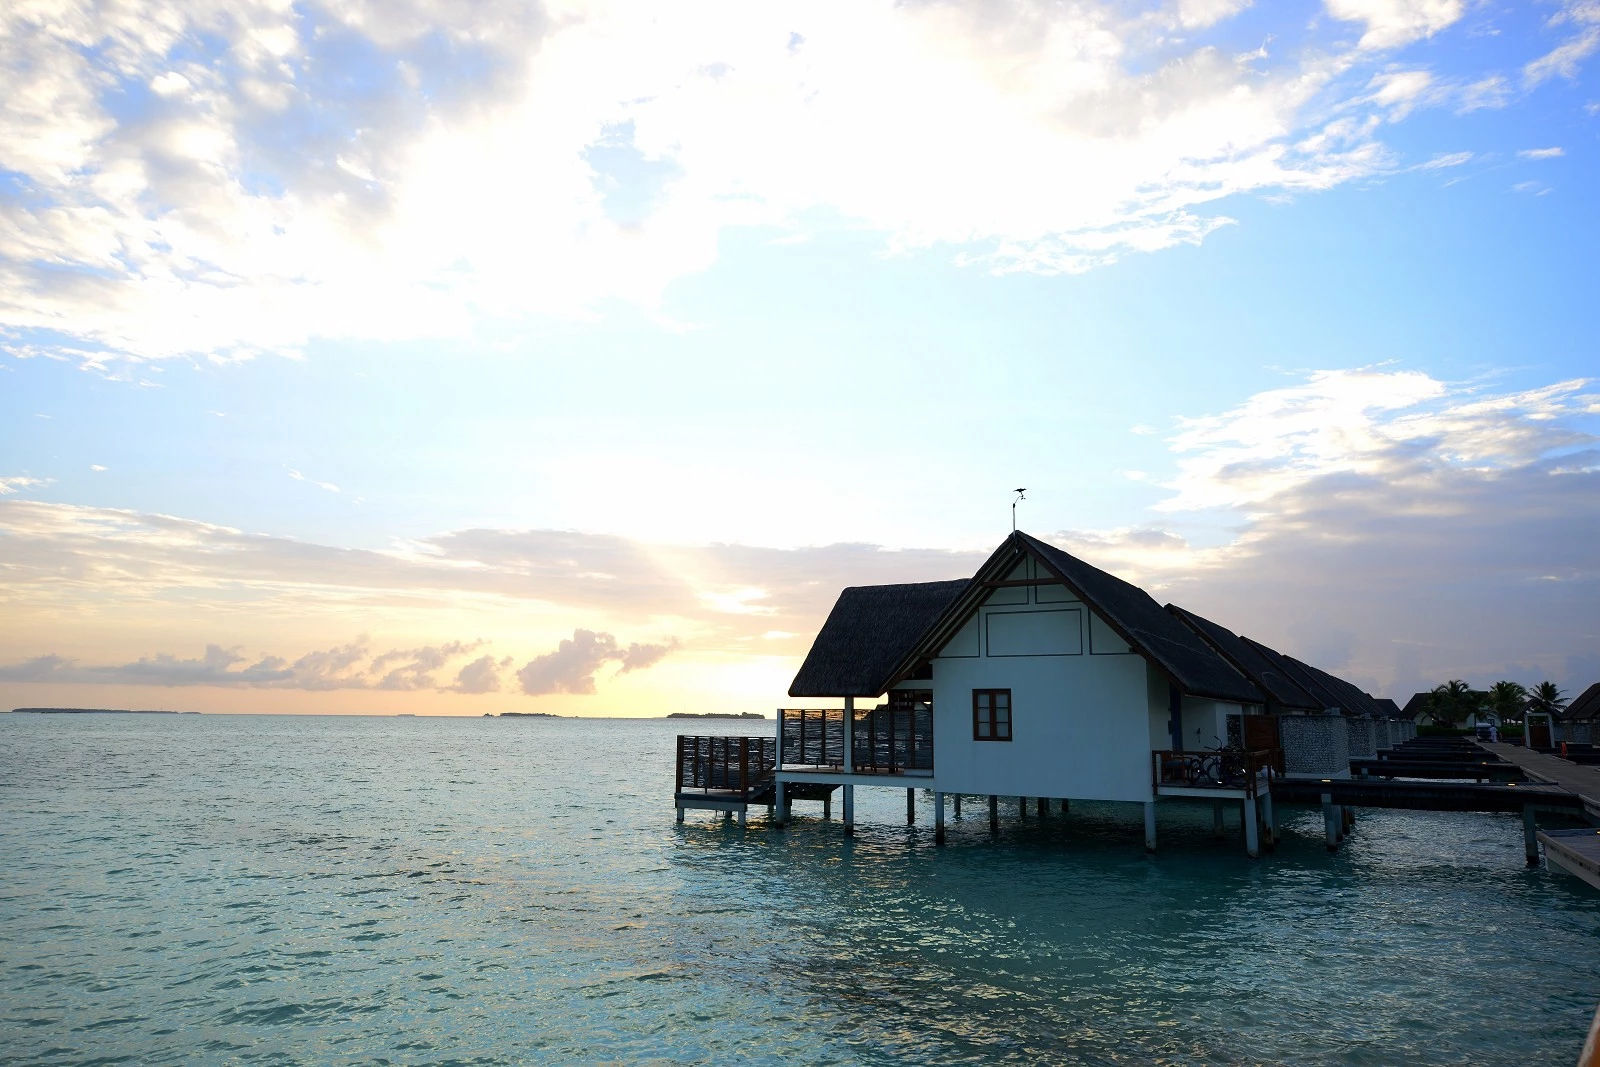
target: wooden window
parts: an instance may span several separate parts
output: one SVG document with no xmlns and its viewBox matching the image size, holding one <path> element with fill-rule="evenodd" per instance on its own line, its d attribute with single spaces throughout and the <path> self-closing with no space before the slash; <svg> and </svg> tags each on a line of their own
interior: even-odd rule
<svg viewBox="0 0 1600 1067">
<path fill-rule="evenodd" d="M 973 737 L 979 741 L 1012 741 L 1011 711 L 1011 689 L 984 689 L 973 691 Z"/>
</svg>

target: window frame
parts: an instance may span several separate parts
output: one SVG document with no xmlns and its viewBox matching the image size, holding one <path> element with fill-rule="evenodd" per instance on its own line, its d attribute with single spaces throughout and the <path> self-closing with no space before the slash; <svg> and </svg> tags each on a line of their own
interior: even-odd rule
<svg viewBox="0 0 1600 1067">
<path fill-rule="evenodd" d="M 978 742 L 1011 742 L 1014 736 L 1012 690 L 1008 688 L 998 689 L 973 689 L 973 741 Z M 989 732 L 986 736 L 981 728 L 986 726 Z M 987 708 L 980 703 L 987 698 Z M 1003 698 L 1003 709 L 997 698 Z M 1000 717 L 1002 710 L 1004 714 L 1003 724 Z M 1004 732 L 1002 737 L 1001 730 L 1003 725 Z"/>
</svg>

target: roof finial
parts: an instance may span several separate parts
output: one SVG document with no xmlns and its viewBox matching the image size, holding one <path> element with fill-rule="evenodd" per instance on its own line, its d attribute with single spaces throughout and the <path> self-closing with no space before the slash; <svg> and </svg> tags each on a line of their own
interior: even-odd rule
<svg viewBox="0 0 1600 1067">
<path fill-rule="evenodd" d="M 1018 488 L 1013 491 L 1016 495 L 1011 505 L 1013 529 L 1013 533 L 1017 531 L 1016 510 L 1016 506 L 1017 502 L 1025 499 L 1024 493 L 1026 492 L 1026 488 Z"/>
</svg>

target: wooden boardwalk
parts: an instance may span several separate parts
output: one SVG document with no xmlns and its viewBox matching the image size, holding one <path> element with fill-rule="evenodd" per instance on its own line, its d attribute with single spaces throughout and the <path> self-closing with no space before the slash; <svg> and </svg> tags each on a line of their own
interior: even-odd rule
<svg viewBox="0 0 1600 1067">
<path fill-rule="evenodd" d="M 1546 860 L 1551 866 L 1563 869 L 1582 879 L 1596 888 L 1600 888 L 1600 830 L 1591 829 L 1539 831 L 1538 840 L 1544 844 Z"/>
<path fill-rule="evenodd" d="M 1579 765 L 1517 745 L 1500 742 L 1479 742 L 1480 746 L 1500 757 L 1519 766 L 1532 778 L 1557 784 L 1583 797 L 1585 813 L 1591 821 L 1600 824 L 1600 766 Z"/>
</svg>

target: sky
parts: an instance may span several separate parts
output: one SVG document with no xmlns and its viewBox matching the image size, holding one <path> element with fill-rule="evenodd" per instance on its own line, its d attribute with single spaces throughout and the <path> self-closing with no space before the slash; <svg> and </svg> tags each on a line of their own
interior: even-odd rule
<svg viewBox="0 0 1600 1067">
<path fill-rule="evenodd" d="M 1445 680 L 1555 682 L 1572 696 L 1600 677 L 1600 373 L 1594 248 L 1600 247 L 1600 2 L 1457 0 L 708 3 L 332 0 L 184 3 L 18 1 L 0 10 L 0 706 L 136 707 L 225 712 L 648 715 L 679 711 L 772 712 L 842 586 L 967 577 L 1010 530 L 1014 487 L 1019 526 L 1183 606 L 1399 701 Z"/>
</svg>

